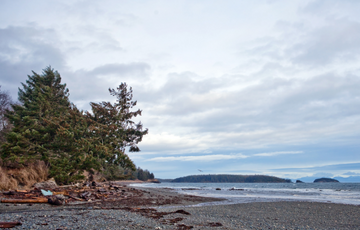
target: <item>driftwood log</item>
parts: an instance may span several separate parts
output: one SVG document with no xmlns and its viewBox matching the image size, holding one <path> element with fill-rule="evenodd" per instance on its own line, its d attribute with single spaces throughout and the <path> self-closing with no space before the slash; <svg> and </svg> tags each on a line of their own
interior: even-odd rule
<svg viewBox="0 0 360 230">
<path fill-rule="evenodd" d="M 19 222 L 0 222 L 0 228 L 12 228 L 18 225 L 23 225 Z"/>
<path fill-rule="evenodd" d="M 4 199 L 0 201 L 3 203 L 48 203 L 48 198 L 39 198 L 35 199 Z"/>
</svg>

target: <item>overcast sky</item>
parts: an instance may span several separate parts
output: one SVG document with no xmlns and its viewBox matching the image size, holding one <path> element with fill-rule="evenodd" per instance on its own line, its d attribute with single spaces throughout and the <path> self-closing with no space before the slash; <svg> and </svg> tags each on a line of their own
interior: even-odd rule
<svg viewBox="0 0 360 230">
<path fill-rule="evenodd" d="M 230 173 L 235 174 L 264 174 L 290 178 L 309 176 L 339 176 L 360 175 L 360 1 L 350 0 L 298 0 L 269 0 L 247 1 L 233 0 L 125 1 L 115 0 L 93 1 L 1 0 L 0 5 L 0 84 L 2 90 L 7 90 L 16 100 L 18 89 L 32 71 L 39 73 L 50 65 L 61 74 L 70 91 L 70 100 L 80 108 L 90 110 L 89 102 L 114 101 L 107 91 L 109 87 L 116 88 L 122 81 L 133 87 L 134 97 L 144 114 L 139 119 L 150 132 L 139 146 L 142 152 L 128 154 L 135 164 L 154 173 L 158 178 L 172 178 L 196 174 Z"/>
</svg>

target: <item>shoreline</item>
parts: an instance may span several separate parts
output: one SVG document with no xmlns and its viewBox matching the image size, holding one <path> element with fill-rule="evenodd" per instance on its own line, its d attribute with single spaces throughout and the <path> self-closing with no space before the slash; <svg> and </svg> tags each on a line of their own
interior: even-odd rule
<svg viewBox="0 0 360 230">
<path fill-rule="evenodd" d="M 0 222 L 19 221 L 22 225 L 11 229 L 123 229 L 278 229 L 282 228 L 291 229 L 360 229 L 360 206 L 352 205 L 328 203 L 288 201 L 270 202 L 259 202 L 221 205 L 191 206 L 207 202 L 221 201 L 215 198 L 194 196 L 177 193 L 175 190 L 163 188 L 142 188 L 135 188 L 142 193 L 142 197 L 134 197 L 126 200 L 86 203 L 57 206 L 52 206 L 48 204 L 36 204 L 29 206 L 25 204 L 20 205 L 0 203 Z"/>
</svg>

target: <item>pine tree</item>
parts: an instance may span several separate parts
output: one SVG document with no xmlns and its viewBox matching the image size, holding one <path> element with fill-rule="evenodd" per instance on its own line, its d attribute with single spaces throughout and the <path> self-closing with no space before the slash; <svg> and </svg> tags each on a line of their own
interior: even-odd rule
<svg viewBox="0 0 360 230">
<path fill-rule="evenodd" d="M 84 170 L 100 169 L 101 163 L 97 157 L 92 154 L 93 144 L 86 139 L 89 125 L 94 122 L 86 118 L 86 116 L 73 105 L 69 102 L 69 91 L 66 87 L 66 84 L 61 84 L 61 78 L 59 73 L 48 66 L 41 75 L 34 72 L 32 76 L 28 76 L 26 84 L 22 83 L 23 89 L 19 89 L 18 93 L 20 104 L 16 104 L 12 105 L 13 111 L 9 111 L 6 115 L 14 127 L 7 135 L 7 141 L 2 146 L 1 156 L 5 163 L 10 167 L 18 167 L 25 166 L 38 160 L 44 161 L 49 167 L 49 176 L 55 178 L 58 183 L 63 184 L 82 179 Z"/>
<path fill-rule="evenodd" d="M 117 101 L 113 104 L 109 102 L 94 103 L 90 103 L 92 107 L 92 114 L 87 113 L 88 117 L 92 119 L 98 126 L 97 127 L 91 126 L 93 139 L 96 139 L 98 143 L 106 147 L 108 152 L 104 152 L 103 155 L 109 164 L 119 165 L 124 168 L 130 168 L 135 171 L 135 166 L 134 164 L 125 152 L 126 148 L 129 147 L 129 152 L 136 152 L 140 150 L 137 144 L 142 141 L 143 136 L 148 133 L 148 129 L 143 130 L 143 127 L 141 123 L 135 124 L 131 119 L 141 114 L 142 110 L 138 109 L 137 111 L 129 111 L 135 106 L 137 102 L 132 100 L 133 95 L 131 86 L 128 92 L 127 83 L 121 83 L 117 89 L 109 89 L 110 94 L 117 97 Z"/>
<path fill-rule="evenodd" d="M 5 141 L 5 137 L 6 133 L 8 133 L 11 128 L 11 125 L 9 124 L 9 120 L 5 117 L 6 111 L 10 109 L 11 99 L 10 95 L 6 92 L 2 90 L 0 85 L 0 144 L 1 144 Z"/>
<path fill-rule="evenodd" d="M 6 115 L 13 127 L 6 137 L 6 142 L 2 145 L 1 157 L 8 167 L 20 167 L 39 160 L 44 161 L 50 168 L 50 176 L 55 178 L 58 183 L 66 184 L 83 178 L 83 171 L 101 170 L 105 166 L 115 166 L 135 170 L 135 165 L 124 151 L 129 147 L 129 151 L 140 151 L 137 145 L 142 139 L 143 135 L 147 134 L 148 130 L 142 130 L 142 123 L 135 124 L 130 118 L 141 114 L 141 109 L 131 113 L 130 109 L 136 105 L 136 101 L 132 101 L 132 88 L 128 92 L 126 83 L 121 84 L 117 90 L 109 89 L 110 93 L 118 98 L 116 103 L 104 102 L 98 104 L 90 103 L 92 107 L 92 113 L 80 111 L 69 100 L 69 91 L 65 84 L 61 84 L 61 78 L 59 73 L 48 66 L 41 75 L 34 72 L 32 76 L 28 76 L 26 84 L 22 83 L 23 89 L 19 89 L 19 98 L 20 104 L 12 104 L 12 111 L 8 111 Z"/>
<path fill-rule="evenodd" d="M 21 104 L 13 104 L 11 110 L 6 115 L 10 122 L 15 127 L 7 134 L 7 141 L 2 147 L 2 158 L 14 163 L 26 164 L 31 161 L 38 160 L 42 160 L 49 164 L 49 158 L 58 151 L 54 147 L 54 140 L 59 124 L 53 121 L 53 117 L 60 117 L 67 113 L 70 103 L 68 99 L 69 92 L 65 84 L 61 84 L 61 79 L 60 74 L 49 67 L 45 69 L 42 76 L 34 72 L 32 76 L 28 76 L 26 84 L 22 83 L 23 89 L 19 88 L 18 99 Z"/>
</svg>

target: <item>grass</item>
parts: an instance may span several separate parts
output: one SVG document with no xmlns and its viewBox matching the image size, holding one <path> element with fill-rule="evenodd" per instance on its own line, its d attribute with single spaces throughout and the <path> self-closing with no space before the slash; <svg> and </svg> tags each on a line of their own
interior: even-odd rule
<svg viewBox="0 0 360 230">
<path fill-rule="evenodd" d="M 38 161 L 29 165 L 29 166 L 18 169 L 12 169 L 0 167 L 0 190 L 23 189 L 28 189 L 36 183 L 44 181 L 48 179 L 48 168 L 43 161 Z"/>
</svg>

